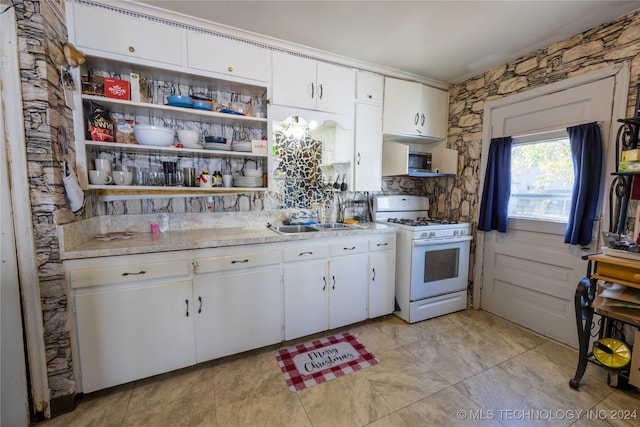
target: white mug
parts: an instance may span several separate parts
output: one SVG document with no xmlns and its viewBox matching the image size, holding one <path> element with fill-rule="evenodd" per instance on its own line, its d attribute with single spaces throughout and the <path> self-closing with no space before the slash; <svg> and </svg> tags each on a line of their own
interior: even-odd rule
<svg viewBox="0 0 640 427">
<path fill-rule="evenodd" d="M 113 171 L 112 174 L 113 182 L 117 185 L 131 185 L 133 181 L 133 172 L 123 171 Z"/>
<path fill-rule="evenodd" d="M 101 185 L 110 184 L 114 181 L 107 171 L 103 170 L 89 170 L 89 180 L 91 184 L 96 185 Z"/>
<path fill-rule="evenodd" d="M 94 162 L 96 171 L 97 170 L 101 170 L 111 172 L 112 168 L 111 163 L 109 160 L 105 159 L 95 159 Z"/>
<path fill-rule="evenodd" d="M 213 185 L 213 181 L 212 183 L 213 176 L 208 174 L 201 174 L 199 177 L 200 187 L 207 188 L 211 188 Z"/>
</svg>

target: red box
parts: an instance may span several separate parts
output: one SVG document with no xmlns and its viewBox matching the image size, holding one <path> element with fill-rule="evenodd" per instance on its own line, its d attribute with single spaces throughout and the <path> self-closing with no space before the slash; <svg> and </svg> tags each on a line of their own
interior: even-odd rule
<svg viewBox="0 0 640 427">
<path fill-rule="evenodd" d="M 104 78 L 104 95 L 108 98 L 112 98 L 126 100 L 130 100 L 130 85 L 129 81 L 110 78 Z"/>
</svg>

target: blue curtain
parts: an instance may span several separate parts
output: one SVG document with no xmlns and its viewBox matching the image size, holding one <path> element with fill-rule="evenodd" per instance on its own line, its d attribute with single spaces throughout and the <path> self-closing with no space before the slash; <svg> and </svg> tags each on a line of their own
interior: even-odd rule
<svg viewBox="0 0 640 427">
<path fill-rule="evenodd" d="M 564 242 L 584 246 L 589 245 L 592 240 L 593 224 L 596 218 L 596 213 L 599 197 L 603 158 L 603 146 L 600 128 L 596 122 L 567 128 L 570 141 L 574 170 L 574 182 L 572 194 L 571 207 Z"/>
<path fill-rule="evenodd" d="M 511 159 L 512 137 L 493 138 L 490 144 L 487 162 L 483 192 L 480 208 L 478 229 L 484 231 L 496 230 L 500 232 L 506 232 L 508 220 L 508 204 L 510 196 L 511 184 Z"/>
</svg>

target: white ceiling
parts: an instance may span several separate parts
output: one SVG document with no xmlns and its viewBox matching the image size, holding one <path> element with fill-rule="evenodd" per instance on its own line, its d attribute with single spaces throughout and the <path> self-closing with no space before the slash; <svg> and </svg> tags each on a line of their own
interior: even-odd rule
<svg viewBox="0 0 640 427">
<path fill-rule="evenodd" d="M 216 1 L 196 1 L 144 0 L 139 2 L 286 41 L 447 83 L 455 83 L 478 75 L 490 69 L 562 40 L 611 21 L 640 7 L 640 1 L 402 1 L 337 1 L 331 0 L 311 1 L 250 1 L 238 0 Z"/>
</svg>

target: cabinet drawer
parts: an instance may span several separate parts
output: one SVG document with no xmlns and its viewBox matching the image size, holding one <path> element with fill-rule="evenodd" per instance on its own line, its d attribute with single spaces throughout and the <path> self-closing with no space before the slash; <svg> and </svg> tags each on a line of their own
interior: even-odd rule
<svg viewBox="0 0 640 427">
<path fill-rule="evenodd" d="M 390 234 L 386 235 L 376 236 L 369 240 L 369 245 L 368 247 L 369 251 L 373 251 L 393 249 L 395 246 L 395 234 Z"/>
<path fill-rule="evenodd" d="M 598 262 L 596 269 L 596 273 L 600 276 L 604 276 L 610 278 L 614 278 L 621 279 L 626 281 L 635 283 L 640 284 L 640 275 L 637 268 L 629 267 L 621 265 Z"/>
<path fill-rule="evenodd" d="M 273 251 L 269 252 L 240 253 L 238 254 L 207 258 L 199 258 L 195 260 L 195 272 L 199 274 L 216 272 L 230 270 L 235 270 L 267 265 L 281 263 L 282 259 L 282 255 L 280 251 Z"/>
<path fill-rule="evenodd" d="M 349 255 L 352 254 L 367 252 L 368 248 L 368 240 L 346 240 L 341 242 L 331 244 L 330 248 L 330 252 L 331 256 Z"/>
<path fill-rule="evenodd" d="M 189 260 L 183 259 L 161 262 L 147 262 L 122 265 L 113 265 L 75 270 L 70 271 L 70 280 L 72 288 L 78 288 L 110 284 L 128 283 L 146 280 L 190 275 L 191 271 L 191 266 Z"/>
<path fill-rule="evenodd" d="M 287 262 L 321 258 L 329 256 L 329 246 L 326 244 L 319 244 L 315 245 L 309 244 L 303 245 L 287 245 L 284 250 L 284 261 Z"/>
</svg>

